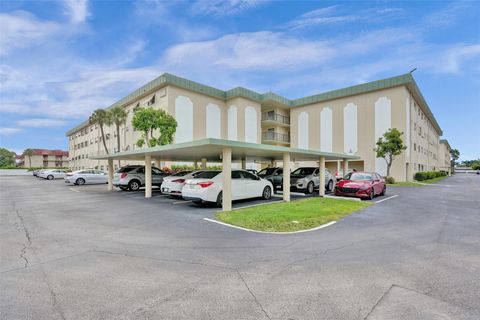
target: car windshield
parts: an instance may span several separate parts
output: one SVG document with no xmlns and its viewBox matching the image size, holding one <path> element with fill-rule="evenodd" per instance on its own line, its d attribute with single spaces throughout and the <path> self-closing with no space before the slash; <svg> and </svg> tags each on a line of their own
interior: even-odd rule
<svg viewBox="0 0 480 320">
<path fill-rule="evenodd" d="M 258 171 L 258 175 L 271 175 L 275 172 L 276 168 L 266 168 L 264 169 L 259 172 Z"/>
<path fill-rule="evenodd" d="M 183 176 L 188 174 L 192 172 L 193 171 L 182 171 L 175 173 L 170 176 Z"/>
<path fill-rule="evenodd" d="M 221 171 L 213 170 L 211 171 L 205 171 L 200 173 L 196 175 L 195 174 L 195 179 L 209 179 L 213 178 L 218 175 Z"/>
<path fill-rule="evenodd" d="M 373 178 L 371 174 L 367 173 L 357 173 L 354 172 L 347 174 L 345 177 L 346 180 L 354 180 L 369 181 L 373 180 Z"/>
<path fill-rule="evenodd" d="M 299 168 L 292 172 L 293 175 L 309 175 L 313 174 L 316 168 Z"/>
</svg>

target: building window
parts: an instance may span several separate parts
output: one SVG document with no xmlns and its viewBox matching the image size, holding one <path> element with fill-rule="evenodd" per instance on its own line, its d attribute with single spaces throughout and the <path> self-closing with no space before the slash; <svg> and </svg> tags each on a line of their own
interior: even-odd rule
<svg viewBox="0 0 480 320">
<path fill-rule="evenodd" d="M 414 143 L 414 151 L 416 151 L 416 143 Z"/>
<path fill-rule="evenodd" d="M 155 95 L 153 95 L 151 99 L 147 102 L 147 106 L 153 105 L 155 102 Z"/>
</svg>

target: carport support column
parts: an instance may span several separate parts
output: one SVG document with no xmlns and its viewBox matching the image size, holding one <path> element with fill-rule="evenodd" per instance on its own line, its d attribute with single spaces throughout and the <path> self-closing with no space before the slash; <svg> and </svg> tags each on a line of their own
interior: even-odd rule
<svg viewBox="0 0 480 320">
<path fill-rule="evenodd" d="M 319 196 L 323 197 L 324 195 L 325 197 L 325 157 L 323 156 L 321 156 L 319 160 L 319 180 L 320 178 L 319 185 Z"/>
<path fill-rule="evenodd" d="M 152 194 L 152 166 L 151 162 L 152 160 L 150 155 L 146 155 L 145 158 L 145 197 L 147 198 L 151 198 Z"/>
<path fill-rule="evenodd" d="M 241 166 L 243 170 L 246 170 L 246 159 L 242 159 L 241 162 Z"/>
<path fill-rule="evenodd" d="M 290 153 L 286 152 L 283 155 L 283 201 L 288 202 L 290 202 L 290 169 L 291 165 L 290 160 Z"/>
<path fill-rule="evenodd" d="M 194 169 L 197 170 L 198 168 L 198 163 L 196 159 L 193 163 Z"/>
<path fill-rule="evenodd" d="M 206 170 L 207 168 L 207 160 L 206 158 L 202 158 L 201 161 L 201 168 L 202 170 Z"/>
<path fill-rule="evenodd" d="M 111 191 L 113 190 L 113 159 L 108 159 L 108 190 Z"/>
<path fill-rule="evenodd" d="M 162 165 L 161 160 L 156 159 L 155 162 L 155 166 L 160 169 L 162 168 Z"/>
<path fill-rule="evenodd" d="M 222 172 L 222 183 L 223 187 L 222 196 L 223 197 L 222 202 L 222 211 L 231 211 L 232 207 L 232 190 L 231 167 L 231 157 L 232 155 L 231 148 L 223 148 L 222 153 L 222 163 L 223 167 Z"/>
<path fill-rule="evenodd" d="M 343 159 L 343 176 L 345 176 L 348 172 L 348 161 L 347 159 Z"/>
</svg>

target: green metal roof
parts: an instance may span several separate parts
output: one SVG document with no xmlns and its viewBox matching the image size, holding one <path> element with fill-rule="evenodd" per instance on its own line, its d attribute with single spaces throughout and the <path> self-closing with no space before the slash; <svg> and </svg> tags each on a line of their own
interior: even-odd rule
<svg viewBox="0 0 480 320">
<path fill-rule="evenodd" d="M 146 154 L 164 161 L 190 161 L 199 160 L 206 157 L 207 161 L 216 162 L 220 161 L 220 157 L 223 148 L 228 147 L 232 148 L 232 160 L 240 160 L 246 158 L 256 160 L 282 160 L 284 152 L 289 152 L 292 160 L 300 161 L 313 160 L 318 160 L 320 156 L 324 156 L 327 160 L 352 159 L 360 159 L 360 157 L 352 155 L 337 153 L 323 152 L 319 151 L 263 144 L 208 138 L 189 142 L 173 144 L 150 148 L 129 151 L 106 155 L 91 156 L 90 159 L 108 159 L 143 160 Z"/>
<path fill-rule="evenodd" d="M 413 77 L 410 73 L 402 75 L 366 83 L 336 90 L 292 100 L 271 92 L 261 94 L 245 88 L 239 87 L 226 91 L 202 84 L 167 73 L 164 73 L 110 106 L 106 109 L 108 109 L 118 106 L 127 106 L 142 97 L 164 86 L 171 85 L 224 100 L 232 99 L 237 97 L 241 97 L 261 103 L 271 101 L 281 104 L 287 107 L 297 107 L 369 92 L 405 85 L 417 99 L 422 108 L 434 125 L 438 132 L 442 135 L 442 131 L 418 87 Z M 88 125 L 88 121 L 86 121 L 68 131 L 66 135 L 70 135 Z"/>
</svg>

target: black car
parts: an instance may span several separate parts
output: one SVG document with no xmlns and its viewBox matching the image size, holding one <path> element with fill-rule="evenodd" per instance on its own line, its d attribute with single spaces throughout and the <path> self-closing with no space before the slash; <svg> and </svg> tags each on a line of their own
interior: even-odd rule
<svg viewBox="0 0 480 320">
<path fill-rule="evenodd" d="M 278 189 L 282 189 L 283 187 L 283 168 L 277 167 L 269 167 L 263 169 L 257 174 L 258 176 L 271 182 L 273 186 L 275 191 Z"/>
</svg>

